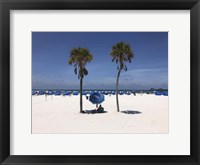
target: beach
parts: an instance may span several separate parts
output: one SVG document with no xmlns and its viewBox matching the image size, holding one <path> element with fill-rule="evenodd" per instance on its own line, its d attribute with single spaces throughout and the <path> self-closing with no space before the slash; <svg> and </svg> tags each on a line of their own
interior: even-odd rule
<svg viewBox="0 0 200 165">
<path fill-rule="evenodd" d="M 83 96 L 83 110 L 89 113 L 82 114 L 78 111 L 80 111 L 79 103 L 80 105 L 80 96 L 53 96 L 47 96 L 47 101 L 44 95 L 38 96 L 32 96 L 32 134 L 47 134 L 80 133 L 168 133 L 169 124 L 168 121 L 168 96 L 158 96 L 147 94 L 142 95 L 138 94 L 136 96 L 132 95 L 119 95 L 120 111 L 121 112 L 117 112 L 116 107 L 116 95 L 105 95 L 105 101 L 101 104 L 104 108 L 105 113 L 90 113 L 95 109 L 96 105 L 92 103 Z"/>
</svg>

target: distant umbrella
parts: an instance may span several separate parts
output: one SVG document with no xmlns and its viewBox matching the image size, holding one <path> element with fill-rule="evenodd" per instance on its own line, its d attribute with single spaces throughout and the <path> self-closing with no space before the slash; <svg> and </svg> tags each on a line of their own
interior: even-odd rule
<svg viewBox="0 0 200 165">
<path fill-rule="evenodd" d="M 104 95 L 100 93 L 96 92 L 92 94 L 91 93 L 89 101 L 94 104 L 101 104 L 104 100 Z"/>
<path fill-rule="evenodd" d="M 57 96 L 61 95 L 61 92 L 60 91 L 57 91 L 53 94 Z"/>
<path fill-rule="evenodd" d="M 38 95 L 44 95 L 46 93 L 44 91 L 40 91 L 39 90 Z"/>
<path fill-rule="evenodd" d="M 90 91 L 87 93 L 92 94 L 94 93 L 94 91 Z"/>
<path fill-rule="evenodd" d="M 160 96 L 162 93 L 160 91 L 156 91 L 155 94 L 155 95 Z"/>
<path fill-rule="evenodd" d="M 124 94 L 129 95 L 131 94 L 131 93 L 129 91 Z"/>
<path fill-rule="evenodd" d="M 124 95 L 126 93 L 124 91 L 120 91 L 118 92 L 120 95 Z"/>
<path fill-rule="evenodd" d="M 106 90 L 104 94 L 107 95 L 110 93 L 107 91 Z"/>
<path fill-rule="evenodd" d="M 82 95 L 86 95 L 88 93 L 84 91 L 83 90 Z"/>
<path fill-rule="evenodd" d="M 168 91 L 165 91 L 161 93 L 163 94 L 161 95 L 168 96 Z"/>
<path fill-rule="evenodd" d="M 80 93 L 78 91 L 74 91 L 73 94 L 74 95 L 78 95 Z"/>
<path fill-rule="evenodd" d="M 64 96 L 69 95 L 72 93 L 70 91 L 67 91 L 63 92 L 63 94 Z"/>
<path fill-rule="evenodd" d="M 32 95 L 36 95 L 38 93 L 36 91 L 32 91 Z"/>
<path fill-rule="evenodd" d="M 48 91 L 47 94 L 48 95 L 52 95 L 55 94 L 51 91 Z"/>
</svg>

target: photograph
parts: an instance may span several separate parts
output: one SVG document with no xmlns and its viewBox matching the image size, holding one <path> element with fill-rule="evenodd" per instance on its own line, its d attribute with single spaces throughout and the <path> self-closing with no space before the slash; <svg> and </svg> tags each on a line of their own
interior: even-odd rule
<svg viewBox="0 0 200 165">
<path fill-rule="evenodd" d="M 31 133 L 34 134 L 169 134 L 169 105 L 168 98 L 170 95 L 168 92 L 168 31 L 129 32 L 125 31 L 92 32 L 82 32 L 32 31 L 32 90 L 29 95 L 32 95 L 31 112 Z"/>
<path fill-rule="evenodd" d="M 50 164 L 54 165 L 63 164 L 72 164 L 89 165 L 93 164 L 104 165 L 122 164 L 147 165 L 151 164 L 172 165 L 185 164 L 200 165 L 200 147 L 199 143 L 200 135 L 199 91 L 200 35 L 200 0 L 172 0 L 158 1 L 134 0 L 126 1 L 120 0 L 76 1 L 64 0 L 60 1 L 52 0 L 0 0 L 0 23 L 1 29 L 0 52 L 0 77 L 1 87 L 0 105 L 1 127 L 0 164 Z"/>
</svg>

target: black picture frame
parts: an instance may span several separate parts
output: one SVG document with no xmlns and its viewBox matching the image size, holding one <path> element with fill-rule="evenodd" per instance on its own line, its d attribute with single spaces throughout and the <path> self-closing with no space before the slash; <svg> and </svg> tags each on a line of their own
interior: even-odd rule
<svg viewBox="0 0 200 165">
<path fill-rule="evenodd" d="M 126 164 L 167 164 L 176 165 L 174 164 L 200 165 L 200 132 L 199 128 L 200 124 L 199 102 L 198 102 L 200 91 L 198 82 L 200 82 L 200 69 L 198 66 L 200 63 L 199 53 L 200 49 L 200 4 L 199 0 L 95 0 L 41 0 L 0 0 L 0 74 L 0 161 L 2 165 L 11 164 L 53 164 Z M 190 143 L 191 155 L 189 156 L 180 155 L 154 156 L 149 155 L 145 156 L 141 155 L 137 156 L 102 155 L 90 156 L 83 155 L 79 156 L 75 155 L 71 156 L 46 156 L 48 155 L 38 156 L 10 155 L 10 10 L 34 10 L 59 10 L 64 9 L 68 10 L 79 9 L 83 10 L 88 9 L 105 10 L 109 9 L 113 10 L 117 9 L 132 10 L 190 10 L 190 18 L 191 22 L 190 24 L 191 30 L 190 34 L 191 38 L 191 54 L 190 61 L 191 59 L 190 85 L 191 93 L 190 103 L 191 101 L 190 110 L 191 115 L 190 122 L 191 120 L 190 135 L 191 140 Z"/>
</svg>

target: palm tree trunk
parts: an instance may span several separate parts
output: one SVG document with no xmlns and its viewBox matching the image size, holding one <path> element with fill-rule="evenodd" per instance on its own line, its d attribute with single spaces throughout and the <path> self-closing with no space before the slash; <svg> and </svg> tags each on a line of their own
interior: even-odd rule
<svg viewBox="0 0 200 165">
<path fill-rule="evenodd" d="M 83 78 L 81 76 L 80 81 L 80 113 L 84 112 L 83 111 L 82 102 L 82 88 Z"/>
<path fill-rule="evenodd" d="M 121 67 L 118 72 L 116 84 L 116 97 L 117 109 L 118 113 L 120 111 L 119 106 L 118 93 L 118 89 L 119 79 L 121 71 Z"/>
</svg>

